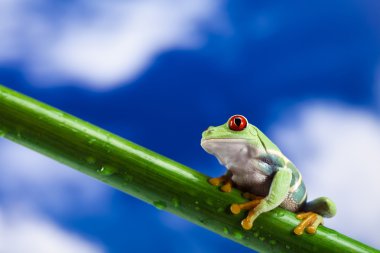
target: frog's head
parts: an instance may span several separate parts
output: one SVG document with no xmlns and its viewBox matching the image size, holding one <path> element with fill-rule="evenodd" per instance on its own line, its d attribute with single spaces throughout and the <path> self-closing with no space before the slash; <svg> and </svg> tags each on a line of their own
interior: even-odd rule
<svg viewBox="0 0 380 253">
<path fill-rule="evenodd" d="M 263 148 L 257 132 L 256 127 L 248 123 L 247 119 L 241 115 L 233 115 L 225 124 L 215 127 L 211 126 L 202 133 L 201 145 L 205 151 L 216 156 L 220 162 L 226 165 L 227 161 L 235 158 L 240 160 L 242 155 L 247 156 L 253 155 L 252 152 L 256 152 Z"/>
</svg>

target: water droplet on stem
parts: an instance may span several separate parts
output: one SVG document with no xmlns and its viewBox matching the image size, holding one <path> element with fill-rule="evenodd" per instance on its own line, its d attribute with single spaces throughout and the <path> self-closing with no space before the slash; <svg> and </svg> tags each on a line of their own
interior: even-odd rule
<svg viewBox="0 0 380 253">
<path fill-rule="evenodd" d="M 98 171 L 98 173 L 105 176 L 109 176 L 113 174 L 117 171 L 117 169 L 111 166 L 107 165 L 103 165 Z"/>
<path fill-rule="evenodd" d="M 157 209 L 162 210 L 166 208 L 167 206 L 166 202 L 161 200 L 157 200 L 159 201 L 154 201 L 153 204 Z"/>
</svg>

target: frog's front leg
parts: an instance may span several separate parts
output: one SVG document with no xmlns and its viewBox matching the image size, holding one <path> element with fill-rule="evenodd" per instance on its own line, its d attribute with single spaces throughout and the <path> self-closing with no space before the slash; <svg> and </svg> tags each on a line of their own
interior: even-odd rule
<svg viewBox="0 0 380 253">
<path fill-rule="evenodd" d="M 232 190 L 233 183 L 231 178 L 232 176 L 233 175 L 229 172 L 228 171 L 225 175 L 218 177 L 214 178 L 210 178 L 208 181 L 211 185 L 218 186 L 222 185 L 221 190 L 221 191 L 226 192 L 231 192 Z"/>
<path fill-rule="evenodd" d="M 234 214 L 238 214 L 243 210 L 248 210 L 252 209 L 258 205 L 264 197 L 258 196 L 255 195 L 248 192 L 246 192 L 241 195 L 245 198 L 249 199 L 250 201 L 240 204 L 232 204 L 230 207 L 231 212 Z"/>
<path fill-rule="evenodd" d="M 230 207 L 231 212 L 234 214 L 238 214 L 243 210 L 250 210 L 250 213 L 253 212 L 254 208 L 258 206 L 264 197 L 257 196 L 253 194 L 247 192 L 243 194 L 243 198 L 244 197 L 250 200 L 250 201 L 240 204 L 232 204 Z M 250 226 L 248 219 L 244 219 L 242 222 L 242 227 L 248 230 L 249 229 L 252 227 L 252 223 Z M 250 216 L 250 215 L 251 214 L 247 215 Z"/>
<path fill-rule="evenodd" d="M 279 206 L 283 202 L 287 195 L 289 190 L 291 181 L 292 175 L 291 171 L 287 168 L 280 168 L 273 178 L 271 186 L 268 195 L 264 198 L 252 200 L 248 202 L 241 204 L 232 204 L 230 209 L 232 213 L 237 214 L 241 212 L 241 210 L 250 210 L 246 218 L 242 220 L 241 224 L 244 229 L 248 230 L 252 228 L 254 220 L 262 213 L 267 212 Z"/>
</svg>

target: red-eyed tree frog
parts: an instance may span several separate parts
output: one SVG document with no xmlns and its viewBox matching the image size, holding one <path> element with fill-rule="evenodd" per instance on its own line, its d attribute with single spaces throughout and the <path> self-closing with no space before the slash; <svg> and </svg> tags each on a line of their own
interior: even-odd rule
<svg viewBox="0 0 380 253">
<path fill-rule="evenodd" d="M 277 207 L 281 207 L 293 212 L 297 212 L 296 217 L 302 220 L 298 226 L 294 229 L 294 234 L 301 235 L 305 231 L 311 234 L 316 233 L 318 227 L 323 221 L 323 217 L 333 217 L 337 211 L 335 205 L 328 197 L 321 197 L 307 203 L 307 192 L 300 173 L 293 163 L 256 127 L 248 123 L 247 119 L 241 115 L 233 115 L 225 124 L 215 127 L 209 127 L 202 135 L 201 145 L 205 151 L 215 156 L 219 161 L 223 165 L 227 168 L 226 174 L 220 177 L 209 179 L 209 183 L 216 186 L 222 185 L 221 190 L 225 192 L 230 192 L 233 186 L 246 193 L 242 195 L 251 200 L 245 203 L 235 203 L 230 206 L 230 209 L 233 214 L 237 214 L 244 210 L 249 210 L 247 217 L 241 221 L 242 227 L 247 230 L 251 229 L 256 218 L 261 214 L 269 211 Z"/>
</svg>

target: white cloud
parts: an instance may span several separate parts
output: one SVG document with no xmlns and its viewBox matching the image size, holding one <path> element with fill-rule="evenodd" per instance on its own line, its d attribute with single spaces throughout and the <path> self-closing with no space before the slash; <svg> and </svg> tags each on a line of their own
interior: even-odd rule
<svg viewBox="0 0 380 253">
<path fill-rule="evenodd" d="M 0 171 L 1 175 L 0 180 L 0 193 L 3 205 L 19 206 L 23 209 L 29 209 L 33 211 L 44 210 L 61 213 L 95 211 L 97 208 L 101 209 L 107 198 L 109 191 L 109 187 L 98 181 L 52 160 L 17 144 L 1 139 L 0 142 L 0 156 L 1 164 Z"/>
<path fill-rule="evenodd" d="M 58 253 L 99 253 L 104 252 L 102 247 L 94 243 L 88 241 L 77 235 L 64 230 L 55 224 L 47 220 L 40 217 L 14 214 L 8 214 L 0 209 L 0 252 L 8 252 L 17 253 L 32 252 L 49 253 L 53 252 Z"/>
<path fill-rule="evenodd" d="M 378 201 L 380 194 L 379 182 L 380 174 L 380 120 L 369 112 L 333 103 L 318 102 L 305 104 L 295 110 L 285 114 L 284 119 L 274 125 L 271 133 L 285 154 L 300 168 L 307 186 L 310 199 L 322 196 L 328 196 L 336 203 L 338 212 L 336 217 L 326 220 L 326 225 L 372 246 L 380 248 L 380 243 L 378 236 L 380 205 Z"/>
<path fill-rule="evenodd" d="M 204 35 L 204 29 L 218 18 L 222 0 L 143 0 L 123 1 L 117 0 L 103 1 L 81 0 L 53 4 L 47 0 L 1 0 L 0 5 L 0 35 L 2 39 L 0 46 L 0 63 L 5 64 L 12 62 L 21 63 L 32 78 L 38 83 L 50 84 L 65 81 L 83 81 L 92 88 L 101 89 L 113 87 L 132 80 L 146 68 L 158 54 L 171 48 L 182 47 L 194 48 L 200 46 Z"/>
</svg>

